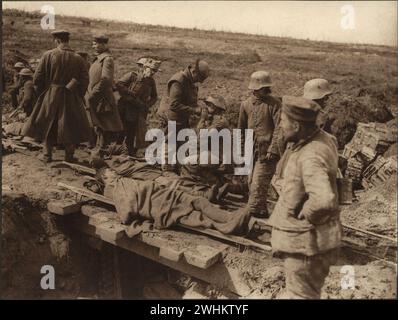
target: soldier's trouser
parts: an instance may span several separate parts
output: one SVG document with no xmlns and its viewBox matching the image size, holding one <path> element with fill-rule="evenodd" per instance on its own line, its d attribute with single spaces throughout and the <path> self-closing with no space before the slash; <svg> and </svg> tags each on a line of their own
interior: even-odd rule
<svg viewBox="0 0 398 320">
<path fill-rule="evenodd" d="M 178 161 L 177 154 L 179 147 L 185 142 L 181 141 L 175 141 L 176 143 L 175 148 L 176 164 L 172 164 L 168 162 L 172 160 L 170 160 L 172 156 L 173 155 L 169 155 L 168 150 L 169 141 L 168 140 L 168 133 L 169 135 L 167 123 L 166 121 L 166 127 L 163 127 L 163 131 L 165 135 L 165 162 L 162 166 L 162 171 L 167 171 L 178 172 L 180 167 Z M 176 127 L 175 137 L 177 137 L 180 130 L 185 129 L 183 128 L 188 128 L 188 123 L 186 124 L 177 124 Z"/>
<path fill-rule="evenodd" d="M 254 166 L 253 171 L 251 177 L 250 185 L 249 189 L 250 189 L 248 204 L 249 213 L 264 216 L 268 216 L 267 203 L 267 195 L 269 186 L 272 178 L 275 172 L 277 160 L 263 162 L 256 160 Z"/>
<path fill-rule="evenodd" d="M 97 137 L 96 141 L 96 145 L 97 149 L 103 150 L 107 147 L 110 142 L 111 132 L 109 132 L 105 131 L 98 127 L 96 127 L 95 130 Z"/>
<path fill-rule="evenodd" d="M 43 153 L 45 157 L 51 159 L 52 157 L 53 146 L 57 144 L 58 127 L 58 124 L 56 120 L 54 120 L 53 124 L 47 136 L 44 141 Z M 73 144 L 64 144 L 65 150 L 65 159 L 68 161 L 72 160 L 74 153 L 75 149 L 75 145 Z M 54 118 L 57 119 L 57 117 Z"/>
<path fill-rule="evenodd" d="M 13 85 L 9 91 L 9 92 L 11 99 L 11 103 L 13 108 L 17 108 L 18 106 L 18 98 L 19 88 Z"/>
<path fill-rule="evenodd" d="M 135 147 L 135 142 L 137 129 L 137 125 L 138 125 L 137 121 L 125 121 L 124 123 L 124 127 L 126 138 L 126 144 L 128 149 L 128 153 L 130 156 L 134 156 L 137 150 Z"/>
<path fill-rule="evenodd" d="M 333 249 L 324 253 L 315 255 L 310 257 L 300 254 L 293 254 L 285 253 L 283 254 L 286 283 L 286 291 L 283 297 L 289 299 L 320 299 L 321 292 L 325 279 L 329 273 L 330 266 L 336 263 L 338 258 L 339 249 Z"/>
</svg>

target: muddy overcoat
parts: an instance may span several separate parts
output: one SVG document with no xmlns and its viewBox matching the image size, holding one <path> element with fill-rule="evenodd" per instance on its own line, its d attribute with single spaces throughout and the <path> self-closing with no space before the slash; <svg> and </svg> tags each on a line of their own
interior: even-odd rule
<svg viewBox="0 0 398 320">
<path fill-rule="evenodd" d="M 64 144 L 75 144 L 88 141 L 90 137 L 90 129 L 88 120 L 83 105 L 83 99 L 88 83 L 88 71 L 82 58 L 78 55 L 66 44 L 61 44 L 56 48 L 45 52 L 39 63 L 34 75 L 33 80 L 38 95 L 38 99 L 33 109 L 32 113 L 23 129 L 22 134 L 36 139 L 42 141 L 47 139 L 53 124 L 57 124 L 57 143 Z"/>
<path fill-rule="evenodd" d="M 91 118 L 94 126 L 101 128 L 103 131 L 118 132 L 123 130 L 123 124 L 118 110 L 113 92 L 114 72 L 114 61 L 110 51 L 105 51 L 97 56 L 91 66 L 89 72 L 89 83 L 86 96 L 86 102 L 89 107 Z"/>
</svg>

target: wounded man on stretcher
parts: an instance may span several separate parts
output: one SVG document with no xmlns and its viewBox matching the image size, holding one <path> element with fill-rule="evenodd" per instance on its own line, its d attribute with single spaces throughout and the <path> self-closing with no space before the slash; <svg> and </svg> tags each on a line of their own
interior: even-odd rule
<svg viewBox="0 0 398 320">
<path fill-rule="evenodd" d="M 123 224 L 129 225 L 126 232 L 130 238 L 140 233 L 148 224 L 148 220 L 157 229 L 165 229 L 179 224 L 191 227 L 199 227 L 215 229 L 225 234 L 236 234 L 243 235 L 249 233 L 250 216 L 247 210 L 243 209 L 232 212 L 223 210 L 209 202 L 209 200 L 203 197 L 191 195 L 178 189 L 176 185 L 177 181 L 168 186 L 163 185 L 151 180 L 146 181 L 123 177 L 119 176 L 115 171 L 109 168 L 103 167 L 97 170 L 97 177 L 100 183 L 104 185 L 103 194 L 114 202 L 118 216 Z"/>
</svg>

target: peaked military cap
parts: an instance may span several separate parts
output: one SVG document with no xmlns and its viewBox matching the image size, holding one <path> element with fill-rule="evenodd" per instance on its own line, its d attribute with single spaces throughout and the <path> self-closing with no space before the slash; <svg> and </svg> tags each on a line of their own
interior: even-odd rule
<svg viewBox="0 0 398 320">
<path fill-rule="evenodd" d="M 288 115 L 291 119 L 299 121 L 308 122 L 315 122 L 318 114 L 321 108 L 318 104 L 311 100 L 302 97 L 286 96 L 282 96 L 282 112 Z"/>
</svg>

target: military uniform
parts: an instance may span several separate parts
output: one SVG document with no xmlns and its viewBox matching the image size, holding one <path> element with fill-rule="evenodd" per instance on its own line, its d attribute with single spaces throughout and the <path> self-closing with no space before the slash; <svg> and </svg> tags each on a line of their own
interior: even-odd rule
<svg viewBox="0 0 398 320">
<path fill-rule="evenodd" d="M 177 128 L 177 132 L 184 128 L 188 128 L 190 115 L 194 112 L 194 108 L 197 106 L 198 92 L 198 88 L 193 81 L 191 73 L 189 68 L 187 68 L 183 71 L 178 72 L 168 81 L 167 88 L 167 94 L 162 99 L 158 112 L 161 117 L 167 121 L 176 121 Z"/>
<path fill-rule="evenodd" d="M 341 239 L 341 225 L 339 215 L 339 208 L 337 187 L 338 157 L 336 138 L 320 129 L 316 129 L 310 136 L 295 143 L 290 143 L 278 165 L 275 177 L 281 187 L 280 195 L 269 221 L 272 228 L 271 244 L 274 252 L 285 259 L 286 287 L 286 294 L 288 298 L 296 298 L 319 299 L 324 280 L 329 272 L 329 267 L 336 262 Z"/>
<path fill-rule="evenodd" d="M 267 196 L 268 188 L 275 170 L 276 164 L 279 157 L 279 144 L 278 146 L 279 132 L 278 126 L 280 119 L 280 115 L 281 103 L 279 99 L 269 95 L 261 100 L 253 95 L 241 104 L 238 126 L 239 129 L 254 129 L 254 167 L 250 179 L 250 194 L 248 203 L 248 207 L 251 214 L 257 214 L 263 216 L 268 216 L 267 205 Z M 269 160 L 265 160 L 266 153 L 270 153 L 274 155 L 273 159 Z"/>
<path fill-rule="evenodd" d="M 143 77 L 142 72 L 130 72 L 126 74 L 117 82 L 116 86 L 121 96 L 118 102 L 118 107 L 123 120 L 126 142 L 130 155 L 133 155 L 137 149 L 145 146 L 145 142 L 146 120 L 149 108 L 157 102 L 157 91 L 155 81 L 152 77 Z"/>
<path fill-rule="evenodd" d="M 19 100 L 18 105 L 23 109 L 27 116 L 29 116 L 32 112 L 34 106 L 36 102 L 37 98 L 32 79 L 29 79 L 25 81 L 24 80 L 23 85 L 21 91 L 19 95 L 18 100 Z"/>
<path fill-rule="evenodd" d="M 119 132 L 123 131 L 123 126 L 113 93 L 114 69 L 114 61 L 109 49 L 101 54 L 97 55 L 92 64 L 89 71 L 89 83 L 86 96 L 86 100 L 90 111 L 91 119 L 97 133 L 97 147 L 103 149 L 109 142 L 111 132 Z"/>
<path fill-rule="evenodd" d="M 33 77 L 33 83 L 37 89 L 38 99 L 29 118 L 23 131 L 23 135 L 29 136 L 45 142 L 44 152 L 46 157 L 51 159 L 52 151 L 52 147 L 57 143 L 65 145 L 66 153 L 68 160 L 72 157 L 74 150 L 74 145 L 88 141 L 90 137 L 90 127 L 84 109 L 82 99 L 86 90 L 88 82 L 88 73 L 82 58 L 73 51 L 68 44 L 62 43 L 57 48 L 47 51 L 42 57 Z"/>
<path fill-rule="evenodd" d="M 176 137 L 180 130 L 190 127 L 189 121 L 194 109 L 197 105 L 198 93 L 198 88 L 193 81 L 190 69 L 186 67 L 185 71 L 181 71 L 172 76 L 167 85 L 167 94 L 163 96 L 157 113 L 160 121 L 160 125 L 164 131 L 166 136 L 166 142 L 167 144 L 167 136 L 169 133 L 167 129 L 168 121 L 176 121 Z M 173 166 L 165 165 L 161 167 L 165 170 L 174 170 Z M 177 153 L 178 148 L 182 143 L 177 141 L 176 151 Z M 168 163 L 168 152 L 166 152 L 166 163 Z"/>
<path fill-rule="evenodd" d="M 18 97 L 20 89 L 23 87 L 23 82 L 22 84 L 21 78 L 18 73 L 16 73 L 13 78 L 13 83 L 9 90 L 9 93 L 11 97 L 11 103 L 13 108 L 17 108 L 18 106 Z"/>
</svg>

